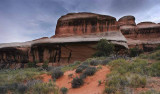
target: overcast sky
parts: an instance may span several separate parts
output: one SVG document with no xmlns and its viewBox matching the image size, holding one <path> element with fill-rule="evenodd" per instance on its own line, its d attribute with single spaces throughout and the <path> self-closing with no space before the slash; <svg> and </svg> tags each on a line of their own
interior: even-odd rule
<svg viewBox="0 0 160 94">
<path fill-rule="evenodd" d="M 71 12 L 90 12 L 102 14 L 109 15 L 113 16 L 117 18 L 117 20 L 121 17 L 127 15 L 132 15 L 136 17 L 136 23 L 143 21 L 151 21 L 155 22 L 160 23 L 160 0 L 0 0 L 0 43 L 16 42 L 20 42 L 27 41 L 35 39 L 42 37 L 49 37 L 55 34 L 55 29 L 58 18 L 62 15 L 64 15 Z"/>
</svg>

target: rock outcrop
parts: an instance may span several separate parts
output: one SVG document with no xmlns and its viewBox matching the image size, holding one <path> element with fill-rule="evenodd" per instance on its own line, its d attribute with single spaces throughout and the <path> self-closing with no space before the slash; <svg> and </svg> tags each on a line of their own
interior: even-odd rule
<svg viewBox="0 0 160 94">
<path fill-rule="evenodd" d="M 137 46 L 145 51 L 149 51 L 156 47 L 156 46 L 160 44 L 160 24 L 158 24 L 151 22 L 142 22 L 136 25 L 134 16 L 125 16 L 116 21 L 116 18 L 115 18 L 111 16 L 103 15 L 92 13 L 70 13 L 68 14 L 63 16 L 59 18 L 56 28 L 55 34 L 52 38 L 45 37 L 31 41 L 20 43 L 10 43 L 0 44 L 0 67 L 2 68 L 6 68 L 12 66 L 14 66 L 19 63 L 21 64 L 21 67 L 24 67 L 26 63 L 31 62 L 37 62 L 42 63 L 46 61 L 50 61 L 48 62 L 55 64 L 53 65 L 62 64 L 66 64 L 71 63 L 78 60 L 82 61 L 92 56 L 92 54 L 96 51 L 95 46 L 100 39 L 106 39 L 114 44 L 115 44 L 116 50 L 117 52 L 123 50 Z"/>
<path fill-rule="evenodd" d="M 96 33 L 112 31 L 118 31 L 118 24 L 116 20 L 116 18 L 110 16 L 97 14 L 91 13 L 70 13 L 68 14 L 63 16 L 59 18 L 58 22 L 57 23 L 55 34 L 55 37 L 59 37 L 80 35 L 87 34 Z"/>
</svg>

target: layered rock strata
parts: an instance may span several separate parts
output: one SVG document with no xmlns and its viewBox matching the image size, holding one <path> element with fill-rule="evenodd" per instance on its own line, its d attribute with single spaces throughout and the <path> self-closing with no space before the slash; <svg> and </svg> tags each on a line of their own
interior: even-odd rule
<svg viewBox="0 0 160 94">
<path fill-rule="evenodd" d="M 20 43 L 10 43 L 0 44 L 0 66 L 1 68 L 5 68 L 16 65 L 20 63 L 23 68 L 25 64 L 29 62 L 37 62 L 42 63 L 46 61 L 50 61 L 48 62 L 55 64 L 53 65 L 60 64 L 66 64 L 71 63 L 78 60 L 83 61 L 92 56 L 95 51 L 96 51 L 95 46 L 100 39 L 106 39 L 114 44 L 115 44 L 116 50 L 117 52 L 120 51 L 137 46 L 145 51 L 150 51 L 158 45 L 160 44 L 160 24 L 158 24 L 151 22 L 142 22 L 136 25 L 134 16 L 125 16 L 121 18 L 117 21 L 115 17 L 104 15 L 97 14 L 93 13 L 70 13 L 68 14 L 63 16 L 59 18 L 57 24 L 54 37 L 49 38 L 45 37 L 31 41 Z"/>
</svg>

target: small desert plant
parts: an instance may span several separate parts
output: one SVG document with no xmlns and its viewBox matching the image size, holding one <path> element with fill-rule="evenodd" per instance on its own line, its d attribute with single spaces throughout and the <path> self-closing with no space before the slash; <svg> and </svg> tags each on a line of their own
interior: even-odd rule
<svg viewBox="0 0 160 94">
<path fill-rule="evenodd" d="M 27 63 L 28 67 L 31 68 L 37 67 L 36 62 L 31 62 Z"/>
<path fill-rule="evenodd" d="M 151 76 L 156 76 L 160 77 L 160 62 L 155 62 L 157 63 L 153 63 L 151 66 L 149 71 L 150 71 Z"/>
<path fill-rule="evenodd" d="M 18 87 L 18 92 L 19 90 L 20 94 L 24 94 L 25 92 L 28 88 L 27 86 L 23 84 L 19 84 Z"/>
<path fill-rule="evenodd" d="M 56 70 L 55 68 L 52 74 L 52 78 L 55 79 L 57 79 L 61 77 L 61 75 L 62 77 L 64 73 L 60 70 L 62 69 L 57 68 Z"/>
<path fill-rule="evenodd" d="M 105 89 L 105 93 L 109 94 L 113 94 L 118 90 L 114 87 L 106 87 Z"/>
<path fill-rule="evenodd" d="M 103 65 L 107 65 L 111 60 L 110 59 L 106 59 L 102 61 L 101 64 Z"/>
<path fill-rule="evenodd" d="M 92 60 L 90 63 L 90 65 L 95 66 L 96 66 L 100 63 L 99 62 L 98 60 Z"/>
<path fill-rule="evenodd" d="M 136 75 L 131 75 L 130 81 L 131 80 L 129 83 L 130 86 L 133 87 L 137 88 L 138 87 L 145 87 L 146 83 L 146 78 L 140 75 L 134 74 Z"/>
<path fill-rule="evenodd" d="M 73 74 L 69 74 L 68 77 L 71 78 L 73 77 Z"/>
<path fill-rule="evenodd" d="M 80 67 L 79 67 L 76 69 L 76 73 L 80 73 L 84 70 Z"/>
<path fill-rule="evenodd" d="M 85 79 L 87 77 L 86 74 L 82 73 L 80 76 L 81 79 Z"/>
<path fill-rule="evenodd" d="M 73 70 L 77 68 L 77 66 L 79 66 L 81 62 L 80 61 L 76 61 L 72 64 L 70 64 L 66 66 L 62 67 L 62 71 L 64 72 L 69 70 Z"/>
<path fill-rule="evenodd" d="M 30 91 L 27 92 L 27 94 L 30 92 L 34 93 L 35 94 L 51 94 L 49 93 L 57 94 L 58 93 L 58 89 L 56 87 L 54 83 L 50 82 L 48 83 L 38 83 L 32 86 Z"/>
<path fill-rule="evenodd" d="M 48 69 L 48 62 L 50 61 L 45 61 L 42 66 L 43 69 Z"/>
<path fill-rule="evenodd" d="M 94 67 L 88 67 L 84 72 L 85 75 L 89 76 L 94 75 L 95 71 L 96 73 L 96 68 Z"/>
<path fill-rule="evenodd" d="M 102 83 L 101 80 L 98 80 L 98 85 L 99 87 Z"/>
<path fill-rule="evenodd" d="M 153 90 L 149 90 L 147 91 L 139 93 L 141 94 L 160 94 L 160 92 Z"/>
<path fill-rule="evenodd" d="M 97 70 L 103 69 L 102 68 L 102 66 L 100 65 L 98 65 Z"/>
<path fill-rule="evenodd" d="M 136 47 L 134 48 L 129 49 L 129 56 L 131 57 L 135 57 L 142 53 L 143 51 L 140 49 Z"/>
<path fill-rule="evenodd" d="M 61 94 L 67 94 L 68 89 L 66 87 L 63 87 L 59 90 L 63 93 Z"/>
<path fill-rule="evenodd" d="M 82 78 L 80 78 L 76 77 L 75 79 L 74 77 L 71 83 L 72 84 L 72 88 L 77 88 L 84 84 L 84 82 Z"/>
</svg>

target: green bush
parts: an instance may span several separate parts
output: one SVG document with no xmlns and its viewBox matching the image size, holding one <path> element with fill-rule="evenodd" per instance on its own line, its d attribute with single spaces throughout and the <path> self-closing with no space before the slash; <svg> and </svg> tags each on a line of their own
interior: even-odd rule
<svg viewBox="0 0 160 94">
<path fill-rule="evenodd" d="M 55 69 L 54 70 L 52 74 L 52 78 L 55 79 L 57 79 L 61 77 L 61 75 L 62 77 L 64 73 L 60 70 L 62 69 L 57 69 L 59 68 Z"/>
<path fill-rule="evenodd" d="M 30 62 L 28 64 L 27 62 L 27 66 L 30 68 L 34 68 L 37 67 L 36 62 Z"/>
<path fill-rule="evenodd" d="M 80 79 L 84 79 L 88 76 L 87 75 L 83 73 L 80 75 Z"/>
<path fill-rule="evenodd" d="M 50 61 L 45 61 L 42 66 L 43 69 L 48 69 L 48 62 Z"/>
<path fill-rule="evenodd" d="M 139 56 L 139 53 L 140 55 L 143 51 L 140 49 L 136 47 L 134 48 L 129 49 L 129 55 L 130 57 L 134 57 Z"/>
<path fill-rule="evenodd" d="M 130 83 L 130 86 L 135 88 L 142 87 L 144 88 L 146 86 L 146 82 L 147 82 L 145 77 L 140 75 L 134 74 L 135 75 L 131 75 L 129 85 Z"/>
<path fill-rule="evenodd" d="M 88 67 L 84 72 L 84 73 L 86 76 L 90 76 L 94 75 L 95 71 L 96 73 L 96 68 L 94 67 Z"/>
<path fill-rule="evenodd" d="M 77 68 L 77 66 L 78 66 L 82 63 L 80 61 L 76 61 L 72 64 L 67 65 L 63 67 L 62 68 L 63 73 L 64 72 L 69 70 L 73 70 Z"/>
<path fill-rule="evenodd" d="M 100 64 L 100 61 L 96 60 L 92 60 L 90 63 L 90 65 L 94 66 L 98 66 L 96 65 Z"/>
<path fill-rule="evenodd" d="M 151 66 L 149 71 L 151 76 L 156 76 L 160 77 L 160 62 L 155 62 L 157 63 L 153 63 Z"/>
<path fill-rule="evenodd" d="M 48 83 L 38 83 L 34 85 L 29 89 L 31 90 L 28 90 L 27 94 L 34 93 L 35 94 L 48 94 L 53 93 L 54 94 L 58 94 L 58 90 L 55 85 L 54 83 L 50 82 Z M 31 93 L 29 93 L 29 92 L 30 92 Z"/>
<path fill-rule="evenodd" d="M 63 87 L 59 90 L 63 93 L 61 94 L 67 94 L 68 89 L 66 87 Z"/>
<path fill-rule="evenodd" d="M 106 40 L 107 39 L 101 39 L 98 43 L 96 47 L 97 51 L 93 56 L 98 57 L 104 56 L 108 56 L 114 52 L 114 45 Z"/>
<path fill-rule="evenodd" d="M 113 73 L 107 76 L 109 80 L 107 84 L 107 86 L 111 87 L 115 87 L 119 89 L 120 88 L 125 88 L 123 87 L 128 86 L 128 81 L 126 77 L 126 76 L 118 74 L 119 73 Z"/>
<path fill-rule="evenodd" d="M 80 78 L 76 77 L 75 79 L 74 77 L 71 83 L 72 84 L 72 88 L 78 88 L 84 84 L 84 82 L 82 78 Z"/>
<path fill-rule="evenodd" d="M 76 70 L 76 73 L 82 73 L 83 69 L 80 67 L 79 66 Z"/>
<path fill-rule="evenodd" d="M 105 89 L 105 93 L 110 94 L 116 94 L 114 93 L 118 90 L 114 87 L 106 87 Z"/>
<path fill-rule="evenodd" d="M 160 92 L 153 90 L 149 90 L 147 91 L 139 93 L 141 94 L 160 94 Z"/>
</svg>

